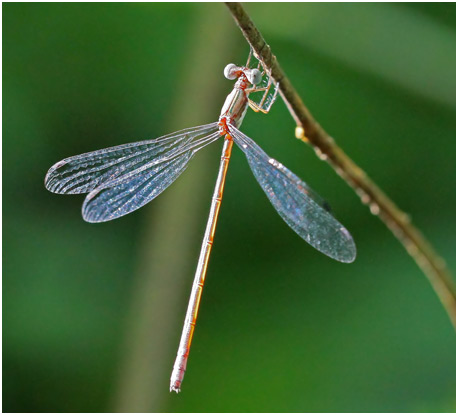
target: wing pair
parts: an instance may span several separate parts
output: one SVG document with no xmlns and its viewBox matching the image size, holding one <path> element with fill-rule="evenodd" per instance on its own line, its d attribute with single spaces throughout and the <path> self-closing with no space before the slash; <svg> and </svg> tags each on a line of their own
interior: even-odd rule
<svg viewBox="0 0 458 415">
<path fill-rule="evenodd" d="M 122 145 L 83 154 L 64 159 L 50 168 L 45 179 L 45 187 L 52 192 L 62 194 L 69 194 L 88 193 L 82 208 L 83 219 L 89 222 L 104 222 L 123 216 L 141 207 L 156 197 L 172 183 L 185 169 L 189 161 L 198 150 L 219 138 L 218 123 L 210 124 L 183 130 L 157 139 Z"/>
<path fill-rule="evenodd" d="M 221 137 L 217 122 L 210 124 L 184 130 L 156 139 L 113 147 L 68 158 L 56 163 L 48 172 L 45 179 L 45 187 L 54 193 L 67 194 L 88 193 L 82 208 L 83 218 L 89 222 L 104 222 L 123 216 L 143 206 L 164 191 L 186 168 L 190 160 L 197 151 Z M 329 213 L 325 201 L 296 176 L 279 162 L 269 157 L 256 143 L 233 126 L 229 124 L 229 131 L 234 141 L 245 154 L 255 177 L 278 213 L 295 232 L 319 251 L 341 262 L 352 262 L 356 255 L 355 245 L 349 232 Z"/>
</svg>

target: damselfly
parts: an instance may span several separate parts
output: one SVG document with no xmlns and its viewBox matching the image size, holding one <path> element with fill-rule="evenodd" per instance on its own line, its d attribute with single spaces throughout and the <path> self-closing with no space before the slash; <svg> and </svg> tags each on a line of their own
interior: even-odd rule
<svg viewBox="0 0 458 415">
<path fill-rule="evenodd" d="M 241 67 L 229 63 L 224 70 L 225 77 L 236 82 L 232 91 L 227 97 L 217 122 L 176 132 L 156 139 L 117 146 L 67 158 L 57 163 L 49 169 L 45 179 L 45 187 L 54 193 L 67 194 L 88 193 L 82 207 L 83 219 L 89 222 L 104 222 L 123 216 L 145 205 L 167 188 L 185 170 L 194 153 L 220 138 L 224 141 L 220 165 L 209 215 L 176 360 L 172 372 L 170 390 L 179 392 L 185 372 L 212 245 L 233 142 L 243 151 L 254 175 L 274 207 L 287 224 L 301 237 L 319 251 L 339 261 L 348 263 L 353 261 L 356 255 L 356 247 L 350 234 L 332 215 L 326 202 L 305 183 L 280 163 L 266 154 L 254 141 L 239 130 L 241 124 L 248 108 L 265 113 L 269 111 L 277 96 L 278 86 L 262 63 L 250 52 L 246 65 Z M 258 96 L 258 101 L 251 99 L 250 94 Z"/>
</svg>

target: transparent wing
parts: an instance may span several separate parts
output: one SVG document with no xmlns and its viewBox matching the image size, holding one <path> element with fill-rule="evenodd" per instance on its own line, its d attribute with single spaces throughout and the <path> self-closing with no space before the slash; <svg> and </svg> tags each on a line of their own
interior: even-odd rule
<svg viewBox="0 0 458 415">
<path fill-rule="evenodd" d="M 172 183 L 185 169 L 192 156 L 200 149 L 221 137 L 218 131 L 218 123 L 207 125 L 184 130 L 158 139 L 123 145 L 80 155 L 63 160 L 52 167 L 46 176 L 45 184 L 48 189 L 57 193 L 82 193 L 89 192 L 84 202 L 82 210 L 83 218 L 89 222 L 101 222 L 111 220 L 127 214 L 141 207 L 156 197 Z"/>
<path fill-rule="evenodd" d="M 156 139 L 121 145 L 79 155 L 67 158 L 57 163 L 50 168 L 45 179 L 45 187 L 52 192 L 62 194 L 71 194 L 88 193 L 107 182 L 111 182 L 115 179 L 128 175 L 150 165 L 159 163 L 175 155 L 206 143 L 207 136 L 217 131 L 217 122 L 183 130 Z"/>
<path fill-rule="evenodd" d="M 319 251 L 341 262 L 353 262 L 356 256 L 356 247 L 351 235 L 330 213 L 325 201 L 314 192 L 299 178 L 276 160 L 269 157 L 256 143 L 233 126 L 229 124 L 229 130 L 235 142 L 245 154 L 254 175 L 274 207 L 289 226 L 302 238 Z"/>
<path fill-rule="evenodd" d="M 125 215 L 143 206 L 157 196 L 171 184 L 185 169 L 193 154 L 193 151 L 188 151 L 178 156 L 153 166 L 140 174 L 132 175 L 131 177 L 116 181 L 97 188 L 88 194 L 83 204 L 82 213 L 84 220 L 94 223 L 108 221 Z"/>
</svg>

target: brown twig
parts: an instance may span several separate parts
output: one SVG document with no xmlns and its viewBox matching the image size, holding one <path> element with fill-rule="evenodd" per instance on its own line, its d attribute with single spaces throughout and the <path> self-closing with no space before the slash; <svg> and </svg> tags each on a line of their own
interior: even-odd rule
<svg viewBox="0 0 458 415">
<path fill-rule="evenodd" d="M 276 58 L 260 33 L 240 3 L 226 3 L 236 22 L 249 44 L 267 68 L 271 70 L 272 77 L 279 85 L 279 91 L 297 125 L 296 132 L 296 137 L 311 144 L 320 158 L 328 161 L 338 174 L 353 188 L 364 204 L 369 206 L 372 213 L 377 214 L 403 245 L 426 275 L 446 310 L 454 326 L 457 322 L 455 313 L 456 301 L 454 286 L 444 260 L 436 253 L 431 245 L 414 225 L 410 221 L 409 216 L 398 208 L 367 175 L 364 171 L 354 163 L 314 119 L 280 66 Z"/>
</svg>

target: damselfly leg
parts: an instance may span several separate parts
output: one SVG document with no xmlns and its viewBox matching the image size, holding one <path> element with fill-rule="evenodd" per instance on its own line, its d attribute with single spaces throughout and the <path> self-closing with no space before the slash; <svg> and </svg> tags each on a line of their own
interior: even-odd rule
<svg viewBox="0 0 458 415">
<path fill-rule="evenodd" d="M 262 61 L 255 54 L 251 47 L 250 50 L 246 66 L 248 68 L 256 67 L 258 69 L 262 68 L 262 79 L 259 85 L 255 85 L 251 88 L 246 88 L 246 93 L 251 95 L 263 93 L 260 99 L 257 101 L 251 98 L 248 98 L 248 103 L 251 109 L 256 112 L 261 112 L 266 114 L 269 112 L 277 97 L 278 91 L 278 84 L 273 79 L 271 75 L 271 70 L 265 67 Z M 271 90 L 272 86 L 275 89 Z"/>
</svg>

